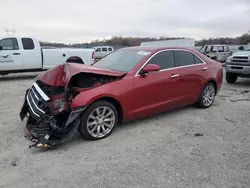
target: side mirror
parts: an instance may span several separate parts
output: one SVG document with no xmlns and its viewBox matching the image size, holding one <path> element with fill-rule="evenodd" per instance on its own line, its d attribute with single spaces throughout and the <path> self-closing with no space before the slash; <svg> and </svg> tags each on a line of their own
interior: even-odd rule
<svg viewBox="0 0 250 188">
<path fill-rule="evenodd" d="M 139 74 L 143 75 L 151 72 L 155 72 L 160 70 L 160 69 L 159 65 L 153 64 L 149 64 L 147 65 L 141 70 Z"/>
<path fill-rule="evenodd" d="M 244 46 L 240 46 L 239 49 L 241 52 L 244 48 Z"/>
</svg>

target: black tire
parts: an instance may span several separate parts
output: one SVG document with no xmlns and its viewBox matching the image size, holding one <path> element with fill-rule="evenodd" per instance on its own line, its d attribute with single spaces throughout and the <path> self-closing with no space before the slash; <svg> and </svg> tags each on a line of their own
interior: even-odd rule
<svg viewBox="0 0 250 188">
<path fill-rule="evenodd" d="M 81 122 L 79 127 L 79 131 L 83 139 L 92 141 L 94 140 L 98 140 L 103 139 L 109 136 L 114 130 L 118 122 L 118 114 L 117 110 L 113 104 L 107 101 L 103 100 L 99 100 L 91 104 L 82 115 L 81 118 Z M 107 107 L 111 109 L 114 113 L 115 118 L 115 122 L 113 126 L 113 127 L 109 133 L 102 137 L 101 138 L 92 136 L 89 132 L 87 126 L 87 121 L 90 115 L 94 110 L 98 108 L 99 107 Z"/>
<path fill-rule="evenodd" d="M 236 82 L 236 81 L 238 77 L 238 75 L 234 73 L 226 72 L 226 81 L 231 84 Z"/>
<path fill-rule="evenodd" d="M 201 92 L 198 100 L 196 104 L 197 107 L 205 109 L 205 108 L 209 108 L 213 103 L 215 99 L 216 93 L 216 89 L 215 85 L 211 82 L 208 82 L 203 88 Z M 204 100 L 203 100 L 206 94 L 205 92 L 208 87 L 212 87 L 214 92 L 213 98 L 211 104 L 207 105 L 208 104 L 205 104 Z"/>
</svg>

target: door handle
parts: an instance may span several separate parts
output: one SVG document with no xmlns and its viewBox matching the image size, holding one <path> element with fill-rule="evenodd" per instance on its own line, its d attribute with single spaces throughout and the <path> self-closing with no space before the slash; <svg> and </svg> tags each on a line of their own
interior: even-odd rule
<svg viewBox="0 0 250 188">
<path fill-rule="evenodd" d="M 202 71 L 204 71 L 208 69 L 208 67 L 205 67 L 201 68 Z"/>
<path fill-rule="evenodd" d="M 20 55 L 20 53 L 13 53 L 13 55 Z"/>
<path fill-rule="evenodd" d="M 179 74 L 175 74 L 171 75 L 171 78 L 174 78 L 179 77 Z"/>
</svg>

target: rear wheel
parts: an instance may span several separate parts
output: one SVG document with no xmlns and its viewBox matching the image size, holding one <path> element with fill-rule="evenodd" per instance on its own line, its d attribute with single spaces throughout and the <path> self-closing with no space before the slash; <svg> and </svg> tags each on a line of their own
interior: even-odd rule
<svg viewBox="0 0 250 188">
<path fill-rule="evenodd" d="M 81 124 L 79 128 L 79 131 L 82 137 L 87 140 L 99 140 L 108 137 L 113 131 L 118 121 L 118 114 L 116 109 L 113 104 L 107 101 L 98 101 L 93 103 L 92 103 L 82 116 L 81 119 Z"/>
<path fill-rule="evenodd" d="M 203 89 L 201 93 L 200 94 L 199 99 L 197 103 L 197 106 L 201 108 L 206 108 L 210 107 L 213 103 L 215 99 L 216 91 L 215 85 L 211 82 L 210 82 L 206 84 Z"/>
<path fill-rule="evenodd" d="M 226 72 L 226 81 L 229 83 L 235 83 L 238 77 L 238 75 L 234 73 Z"/>
</svg>

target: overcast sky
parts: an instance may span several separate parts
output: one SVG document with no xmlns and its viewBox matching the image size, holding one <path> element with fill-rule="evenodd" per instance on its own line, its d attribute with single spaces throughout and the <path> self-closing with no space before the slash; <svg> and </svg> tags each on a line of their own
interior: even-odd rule
<svg viewBox="0 0 250 188">
<path fill-rule="evenodd" d="M 143 37 L 148 36 L 152 37 L 165 36 L 178 37 L 176 36 L 191 37 L 198 39 L 211 37 L 230 36 L 238 36 L 250 30 L 250 0 L 1 0 L 0 35 L 5 35 L 5 28 L 11 29 L 16 28 L 16 35 L 30 35 L 38 37 L 40 40 L 60 42 L 83 42 L 92 40 L 98 38 L 113 36 L 136 36 Z"/>
</svg>

